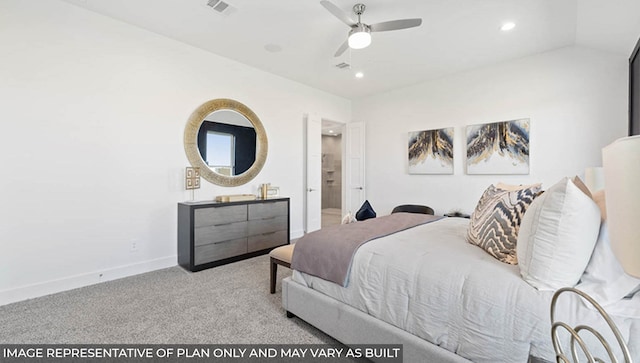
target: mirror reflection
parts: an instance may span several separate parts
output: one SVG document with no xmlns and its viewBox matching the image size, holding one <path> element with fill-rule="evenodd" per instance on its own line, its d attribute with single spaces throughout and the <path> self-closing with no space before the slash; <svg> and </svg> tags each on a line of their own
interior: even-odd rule
<svg viewBox="0 0 640 363">
<path fill-rule="evenodd" d="M 243 174 L 254 164 L 256 157 L 256 132 L 252 123 L 243 115 L 232 110 L 218 110 L 207 115 L 199 128 L 197 139 L 198 150 L 205 164 L 213 171 L 218 174 L 228 176 L 234 176 Z"/>
</svg>

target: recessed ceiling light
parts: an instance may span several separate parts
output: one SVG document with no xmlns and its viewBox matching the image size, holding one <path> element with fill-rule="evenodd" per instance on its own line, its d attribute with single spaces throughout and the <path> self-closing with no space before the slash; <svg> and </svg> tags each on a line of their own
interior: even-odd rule
<svg viewBox="0 0 640 363">
<path fill-rule="evenodd" d="M 357 72 L 355 75 L 356 78 L 363 78 L 364 75 L 363 72 Z"/>
<path fill-rule="evenodd" d="M 334 133 L 334 131 L 333 130 L 329 130 L 329 133 Z"/>
<path fill-rule="evenodd" d="M 500 28 L 501 31 L 508 31 L 514 29 L 516 25 L 512 22 L 505 22 Z"/>
</svg>

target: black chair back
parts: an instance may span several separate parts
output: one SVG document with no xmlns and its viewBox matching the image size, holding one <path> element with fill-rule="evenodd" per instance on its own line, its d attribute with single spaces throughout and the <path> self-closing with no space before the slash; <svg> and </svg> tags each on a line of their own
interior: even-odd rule
<svg viewBox="0 0 640 363">
<path fill-rule="evenodd" d="M 434 210 L 431 208 L 427 206 L 421 205 L 417 205 L 408 204 L 404 205 L 400 205 L 394 208 L 391 213 L 405 212 L 410 213 L 414 213 L 425 214 L 434 215 Z"/>
</svg>

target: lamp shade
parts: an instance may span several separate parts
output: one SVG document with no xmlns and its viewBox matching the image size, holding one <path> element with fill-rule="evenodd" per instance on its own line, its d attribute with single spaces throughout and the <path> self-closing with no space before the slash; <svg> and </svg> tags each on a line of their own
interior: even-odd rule
<svg viewBox="0 0 640 363">
<path fill-rule="evenodd" d="M 640 277 L 640 231 L 638 225 L 640 218 L 640 135 L 620 139 L 605 147 L 602 152 L 605 184 L 607 219 L 612 250 L 627 274 L 636 277 Z"/>
<path fill-rule="evenodd" d="M 353 28 L 349 33 L 348 42 L 349 47 L 353 49 L 360 49 L 365 48 L 371 44 L 371 40 L 370 29 L 366 25 L 362 24 L 358 24 L 358 26 Z"/>
</svg>

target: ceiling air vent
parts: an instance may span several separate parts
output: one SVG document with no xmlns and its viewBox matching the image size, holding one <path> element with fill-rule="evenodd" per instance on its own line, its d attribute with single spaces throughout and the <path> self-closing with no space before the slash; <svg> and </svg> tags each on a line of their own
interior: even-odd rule
<svg viewBox="0 0 640 363">
<path fill-rule="evenodd" d="M 215 10 L 219 13 L 224 15 L 228 15 L 235 9 L 227 3 L 221 0 L 209 0 L 207 4 L 207 5 Z"/>
<path fill-rule="evenodd" d="M 340 69 L 345 69 L 350 68 L 350 64 L 343 62 L 338 64 L 337 64 L 334 66 Z"/>
</svg>

